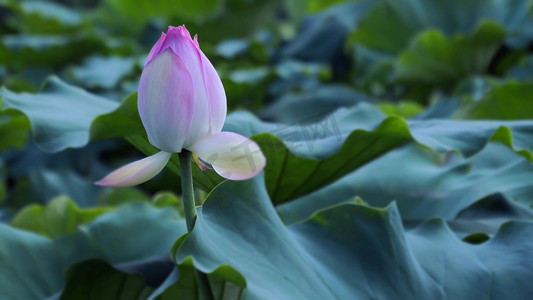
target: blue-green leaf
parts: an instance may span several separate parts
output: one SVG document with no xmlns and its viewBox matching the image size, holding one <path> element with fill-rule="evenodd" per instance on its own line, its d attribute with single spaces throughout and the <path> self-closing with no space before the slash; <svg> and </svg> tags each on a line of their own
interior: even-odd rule
<svg viewBox="0 0 533 300">
<path fill-rule="evenodd" d="M 327 299 L 364 298 L 391 299 L 395 298 L 456 299 L 487 298 L 521 299 L 532 293 L 533 289 L 527 283 L 533 275 L 533 265 L 526 263 L 517 263 L 524 260 L 523 253 L 533 252 L 533 240 L 524 238 L 533 233 L 533 224 L 525 222 L 516 222 L 505 224 L 494 238 L 480 245 L 472 245 L 464 242 L 455 236 L 441 219 L 433 219 L 406 233 L 402 226 L 400 214 L 394 204 L 384 209 L 378 209 L 356 204 L 344 204 L 318 212 L 306 222 L 289 226 L 284 225 L 271 205 L 260 177 L 254 180 L 242 182 L 225 182 L 214 190 L 198 214 L 198 218 L 193 232 L 175 245 L 177 263 L 184 263 L 192 259 L 196 268 L 204 272 L 211 273 L 222 265 L 229 264 L 246 279 L 246 289 L 242 299 L 270 298 L 275 299 L 297 299 L 316 298 Z"/>
<path fill-rule="evenodd" d="M 186 232 L 184 221 L 177 211 L 169 207 L 162 209 L 158 209 L 145 202 L 137 202 L 121 206 L 115 211 L 100 215 L 94 221 L 84 225 L 80 225 L 74 233 L 55 239 L 50 239 L 40 235 L 6 225 L 0 223 L 0 282 L 0 299 L 41 299 L 55 294 L 60 291 L 63 285 L 63 272 L 72 264 L 90 258 L 99 258 L 113 264 L 129 262 L 166 253 L 174 241 L 181 235 Z"/>
<path fill-rule="evenodd" d="M 0 91 L 2 110 L 15 109 L 26 115 L 32 126 L 35 142 L 44 150 L 48 152 L 56 152 L 68 148 L 82 147 L 89 142 L 89 129 L 93 120 L 97 116 L 111 111 L 118 107 L 118 103 L 107 99 L 90 94 L 79 88 L 67 84 L 56 77 L 51 77 L 44 85 L 43 90 L 37 94 L 22 93 L 18 94 L 3 88 Z"/>
</svg>

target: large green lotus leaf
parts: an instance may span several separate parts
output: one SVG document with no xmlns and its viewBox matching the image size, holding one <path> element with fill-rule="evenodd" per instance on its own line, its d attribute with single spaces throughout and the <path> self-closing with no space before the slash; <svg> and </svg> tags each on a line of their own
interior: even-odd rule
<svg viewBox="0 0 533 300">
<path fill-rule="evenodd" d="M 181 235 L 186 232 L 185 223 L 179 212 L 169 207 L 162 209 L 158 209 L 144 202 L 136 202 L 121 206 L 114 212 L 103 214 L 94 221 L 86 225 L 86 230 L 91 241 L 96 247 L 97 257 L 104 259 L 112 263 L 118 263 L 131 261 L 167 252 L 173 242 Z M 132 236 L 132 232 L 137 233 Z"/>
<path fill-rule="evenodd" d="M 412 0 L 386 0 L 376 6 L 365 18 L 360 25 L 351 35 L 351 43 L 360 43 L 376 50 L 394 53 L 401 51 L 407 46 L 413 36 L 422 31 L 430 28 L 439 30 L 449 37 L 459 33 L 468 34 L 485 20 L 491 20 L 501 24 L 508 32 L 519 33 L 522 25 L 526 22 L 531 4 L 526 0 L 506 0 L 502 1 L 488 0 L 438 0 L 434 1 Z"/>
<path fill-rule="evenodd" d="M 1 234 L 0 243 L 0 264 L 2 268 L 0 272 L 0 296 L 5 299 L 18 299 L 22 298 L 35 299 L 41 299 L 46 297 L 52 295 L 60 289 L 63 283 L 63 272 L 67 266 L 62 256 L 58 254 L 58 249 L 49 239 L 39 235 L 25 231 L 15 229 L 4 224 L 0 224 L 0 230 Z M 67 259 L 73 259 L 68 256 Z"/>
<path fill-rule="evenodd" d="M 326 158 L 337 152 L 346 141 L 349 135 L 357 130 L 372 131 L 388 122 L 401 121 L 398 117 L 388 117 L 377 108 L 364 102 L 349 108 L 342 108 L 325 117 L 312 118 L 289 124 L 264 122 L 260 120 L 252 114 L 245 112 L 236 112 L 229 115 L 223 130 L 236 132 L 246 136 L 252 136 L 266 132 L 273 134 L 286 145 L 290 151 L 300 157 L 318 159 Z M 423 119 L 415 119 L 407 120 L 408 128 L 415 141 L 440 152 L 455 150 L 466 156 L 470 156 L 480 151 L 492 138 L 513 147 L 516 152 L 526 149 L 522 154 L 532 160 L 527 154 L 533 147 L 533 141 L 529 138 L 533 135 L 532 122 L 527 120 L 515 121 L 480 120 L 471 121 L 463 120 L 452 120 L 436 118 L 427 120 Z"/>
<path fill-rule="evenodd" d="M 468 35 L 458 35 L 448 38 L 439 30 L 431 30 L 425 31 L 416 37 L 405 51 L 400 54 L 395 66 L 397 79 L 402 82 L 442 86 L 450 86 L 470 76 L 485 73 L 493 57 L 505 38 L 505 31 L 499 24 L 491 22 L 484 22 L 472 33 Z"/>
<path fill-rule="evenodd" d="M 181 299 L 202 299 L 199 292 L 196 277 L 195 270 L 192 259 L 188 259 L 178 267 L 176 272 L 179 276 L 170 275 L 164 283 L 152 294 L 150 299 L 162 300 Z M 213 299 L 227 300 L 234 299 L 241 299 L 246 286 L 246 280 L 241 274 L 232 267 L 228 265 L 222 265 L 207 275 Z M 178 241 L 175 245 L 179 245 Z M 181 239 L 185 237 L 184 235 Z"/>
<path fill-rule="evenodd" d="M 267 159 L 267 164 L 265 170 L 265 179 L 269 193 L 274 203 L 278 204 L 308 193 L 341 177 L 345 174 L 395 148 L 412 140 L 405 121 L 398 118 L 389 118 L 378 124 L 384 118 L 384 114 L 369 105 L 362 105 L 356 108 L 348 109 L 342 109 L 318 122 L 304 125 L 285 125 L 260 122 L 252 116 L 247 114 L 238 114 L 226 123 L 226 130 L 234 130 L 245 135 L 250 135 L 265 131 L 269 131 L 275 134 L 265 133 L 257 134 L 253 138 L 260 146 Z M 249 126 L 242 126 L 243 121 L 249 119 Z M 373 131 L 366 131 L 375 126 L 379 127 Z"/>
<path fill-rule="evenodd" d="M 89 300 L 94 299 L 147 299 L 154 289 L 145 283 L 145 280 L 139 275 L 128 274 L 118 271 L 105 262 L 97 260 L 88 260 L 72 266 L 66 271 L 66 285 L 61 295 L 61 299 L 85 299 Z"/>
<path fill-rule="evenodd" d="M 30 232 L 12 227 L 4 224 L 0 224 L 0 299 L 41 299 L 59 292 L 63 285 L 63 273 L 67 267 L 79 261 L 91 258 L 99 258 L 113 264 L 128 262 L 146 258 L 166 253 L 176 239 L 186 231 L 184 221 L 177 211 L 172 208 L 158 209 L 145 202 L 137 202 L 120 206 L 115 211 L 102 214 L 92 222 L 80 226 L 75 233 L 52 239 Z"/>
<path fill-rule="evenodd" d="M 322 159 L 305 158 L 294 154 L 277 138 L 273 135 L 265 133 L 254 136 L 254 140 L 258 143 L 267 159 L 267 164 L 265 168 L 265 178 L 269 193 L 276 205 L 313 191 L 320 187 L 328 184 L 374 159 L 395 148 L 412 141 L 407 125 L 403 119 L 392 117 L 383 121 L 378 128 L 373 131 L 367 131 L 359 129 L 352 132 L 346 139 L 339 150 L 330 156 Z"/>
<path fill-rule="evenodd" d="M 176 269 L 174 262 L 166 254 L 164 255 L 126 264 L 110 265 L 102 260 L 92 259 L 75 264 L 68 269 L 66 275 L 66 286 L 62 292 L 54 295 L 63 299 L 117 299 L 117 294 L 121 295 L 121 299 L 199 299 L 199 294 L 197 288 L 194 269 L 192 265 L 183 265 Z M 222 266 L 209 275 L 214 299 L 239 299 L 244 290 L 240 286 L 245 284 L 245 279 L 230 266 Z"/>
<path fill-rule="evenodd" d="M 0 91 L 1 106 L 2 110 L 16 109 L 26 115 L 32 126 L 35 142 L 46 152 L 56 152 L 69 147 L 81 147 L 87 144 L 89 140 L 89 129 L 93 120 L 97 116 L 111 111 L 118 107 L 118 103 L 113 101 L 90 94 L 79 88 L 67 84 L 56 77 L 51 77 L 44 85 L 43 90 L 37 94 L 22 93 L 18 94 L 3 88 Z"/>
<path fill-rule="evenodd" d="M 503 142 L 530 160 L 533 160 L 531 153 L 533 146 L 533 121 L 467 121 L 445 120 L 412 120 L 406 123 L 403 119 L 396 117 L 385 118 L 383 114 L 367 104 L 361 104 L 352 108 L 339 110 L 319 122 L 305 125 L 284 125 L 262 122 L 249 114 L 242 113 L 233 115 L 226 123 L 226 129 L 250 136 L 257 134 L 253 138 L 261 147 L 267 159 L 267 165 L 265 169 L 265 178 L 270 197 L 276 205 L 304 195 L 324 186 L 393 149 L 410 142 L 415 142 L 429 147 L 439 152 L 457 151 L 466 156 L 471 156 L 480 151 L 491 139 Z M 260 133 L 268 130 L 274 134 Z"/>
<path fill-rule="evenodd" d="M 533 293 L 533 289 L 528 283 L 533 275 L 533 265 L 524 262 L 524 254 L 533 251 L 533 240 L 525 238 L 533 233 L 533 223 L 515 222 L 505 224 L 494 238 L 480 245 L 471 245 L 458 239 L 441 219 L 433 219 L 408 232 L 403 229 L 400 215 L 394 204 L 384 209 L 380 209 L 354 204 L 343 204 L 314 214 L 312 218 L 300 224 L 285 226 L 272 206 L 260 175 L 254 180 L 239 182 L 225 182 L 214 190 L 198 213 L 196 224 L 193 232 L 174 246 L 176 261 L 181 264 L 193 263 L 197 269 L 210 274 L 222 265 L 229 265 L 244 276 L 246 288 L 242 299 L 397 299 L 466 299 L 494 297 L 500 299 L 522 299 Z"/>
<path fill-rule="evenodd" d="M 415 144 L 411 144 L 388 153 L 340 179 L 334 183 L 313 193 L 277 207 L 280 214 L 285 222 L 290 224 L 305 220 L 317 210 L 351 200 L 358 196 L 363 198 L 372 206 L 384 207 L 393 201 L 396 202 L 403 219 L 407 221 L 422 221 L 435 216 L 441 217 L 449 221 L 455 220 L 462 211 L 481 199 L 495 193 L 500 193 L 508 199 L 513 199 L 512 204 L 527 215 L 533 213 L 530 207 L 533 202 L 533 184 L 530 179 L 533 169 L 532 163 L 499 143 L 491 143 L 476 155 L 470 158 L 463 158 L 452 152 L 444 155 L 429 150 Z M 499 224 L 509 219 L 520 218 L 513 214 L 500 216 Z"/>
<path fill-rule="evenodd" d="M 311 158 L 324 158 L 338 151 L 344 141 L 355 129 L 370 130 L 375 129 L 382 122 L 386 119 L 386 115 L 378 109 L 371 105 L 366 103 L 360 103 L 359 105 L 348 108 L 341 108 L 326 116 L 322 115 L 314 116 L 296 121 L 291 123 L 275 123 L 262 121 L 252 114 L 248 112 L 240 111 L 232 113 L 227 118 L 223 130 L 235 132 L 250 137 L 260 133 L 269 133 L 276 136 L 280 140 L 293 152 L 302 157 Z"/>
<path fill-rule="evenodd" d="M 531 222 L 533 219 L 533 211 L 530 206 L 524 205 L 524 199 L 531 198 L 531 194 L 529 186 L 525 186 L 520 192 L 518 188 L 512 190 L 509 188 L 504 192 L 497 192 L 481 199 L 458 213 L 454 220 L 447 221 L 451 229 L 460 237 L 467 241 L 472 242 L 469 238 L 483 237 L 488 238 L 496 233 L 502 224 L 511 220 L 516 221 L 527 221 Z M 406 221 L 406 226 L 418 225 L 421 221 Z M 520 195 L 513 197 L 507 196 L 514 193 Z"/>
<path fill-rule="evenodd" d="M 174 262 L 170 258 L 167 252 L 160 255 L 155 256 L 122 264 L 116 264 L 112 265 L 100 259 L 88 259 L 70 266 L 65 273 L 65 286 L 63 290 L 48 298 L 49 300 L 58 299 L 153 299 L 148 296 L 155 293 L 159 294 L 159 289 L 163 290 L 171 284 L 175 282 L 178 272 Z"/>
<path fill-rule="evenodd" d="M 493 119 L 508 120 L 533 119 L 533 83 L 529 82 L 523 82 L 509 81 L 501 85 L 494 87 L 480 98 L 470 102 L 465 105 L 459 110 L 455 116 L 456 118 L 473 119 Z"/>
<path fill-rule="evenodd" d="M 472 156 L 478 152 L 490 141 L 498 141 L 505 144 L 529 160 L 533 162 L 533 156 L 531 152 L 533 149 L 533 141 L 531 137 L 533 134 L 533 121 L 506 121 L 486 120 L 472 121 L 450 120 L 436 120 L 417 121 L 413 120 L 408 122 L 412 134 L 415 140 L 419 143 L 427 146 L 439 152 L 458 151 L 465 156 Z"/>
</svg>

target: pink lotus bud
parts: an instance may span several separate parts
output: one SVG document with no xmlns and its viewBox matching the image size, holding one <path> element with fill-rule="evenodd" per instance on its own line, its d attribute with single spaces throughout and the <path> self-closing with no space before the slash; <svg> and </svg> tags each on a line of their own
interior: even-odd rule
<svg viewBox="0 0 533 300">
<path fill-rule="evenodd" d="M 247 138 L 234 133 L 221 132 L 225 119 L 227 109 L 225 92 L 221 81 L 214 67 L 200 49 L 196 35 L 192 40 L 185 26 L 174 27 L 170 26 L 167 33 L 162 35 L 149 53 L 140 80 L 138 92 L 138 110 L 151 144 L 167 153 L 179 153 L 184 148 L 196 153 L 201 160 L 211 164 L 216 172 L 228 179 L 246 179 L 254 176 L 264 168 L 265 159 L 257 144 Z M 170 155 L 157 155 L 157 159 L 144 159 L 142 164 L 135 162 L 125 166 L 107 176 L 96 184 L 114 186 L 128 186 L 138 184 L 150 179 L 158 173 L 168 161 Z"/>
<path fill-rule="evenodd" d="M 140 81 L 138 93 L 138 109 L 149 139 L 152 144 L 163 151 L 172 152 L 180 152 L 183 147 L 187 147 L 208 135 L 219 133 L 224 123 L 226 115 L 226 97 L 222 83 L 212 64 L 202 52 L 199 47 L 197 36 L 193 41 L 185 26 L 175 27 L 170 26 L 166 35 L 164 33 L 149 53 Z"/>
</svg>

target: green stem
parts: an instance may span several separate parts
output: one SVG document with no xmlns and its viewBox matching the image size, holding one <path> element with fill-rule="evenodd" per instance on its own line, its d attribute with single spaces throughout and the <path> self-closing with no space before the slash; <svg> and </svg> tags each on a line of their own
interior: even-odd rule
<svg viewBox="0 0 533 300">
<path fill-rule="evenodd" d="M 181 175 L 182 197 L 187 228 L 189 233 L 193 230 L 196 218 L 195 202 L 194 197 L 194 192 L 192 176 L 191 163 L 192 153 L 186 150 L 182 150 L 179 154 L 179 158 L 181 171 Z M 195 274 L 200 292 L 200 299 L 210 300 L 214 298 L 211 291 L 208 279 L 206 274 L 195 269 Z"/>
<path fill-rule="evenodd" d="M 193 230 L 196 217 L 193 182 L 192 177 L 191 163 L 192 153 L 186 150 L 182 150 L 182 151 L 179 155 L 180 166 L 181 170 L 180 174 L 181 178 L 182 196 L 187 228 L 188 232 L 191 232 Z"/>
</svg>

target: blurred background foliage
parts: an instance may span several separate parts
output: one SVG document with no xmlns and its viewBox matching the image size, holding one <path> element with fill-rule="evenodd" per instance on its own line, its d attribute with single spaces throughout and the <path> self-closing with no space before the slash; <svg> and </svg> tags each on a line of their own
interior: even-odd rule
<svg viewBox="0 0 533 300">
<path fill-rule="evenodd" d="M 528 120 L 533 119 L 533 19 L 531 0 L 354 0 L 60 0 L 56 1 L 0 0 L 0 100 L 0 220 L 13 227 L 28 230 L 64 245 L 67 259 L 49 263 L 64 268 L 85 258 L 99 258 L 115 265 L 164 253 L 184 230 L 175 157 L 167 170 L 155 179 L 135 188 L 108 189 L 92 185 L 94 181 L 119 166 L 156 150 L 144 140 L 135 105 L 138 80 L 148 51 L 168 26 L 185 24 L 190 32 L 198 35 L 201 48 L 219 72 L 225 88 L 230 112 L 226 128 L 257 139 L 270 161 L 265 174 L 266 189 L 286 225 L 301 222 L 322 209 L 360 196 L 371 206 L 384 207 L 395 199 L 405 227 L 409 229 L 432 217 L 442 217 L 458 236 L 473 244 L 491 238 L 503 223 L 510 220 L 531 220 L 533 127 Z M 139 240 L 159 246 L 130 253 L 136 239 L 128 236 L 113 246 L 91 243 L 91 239 L 110 241 L 128 227 L 119 222 L 153 224 L 139 229 Z M 202 200 L 221 179 L 215 174 L 195 171 L 198 199 Z M 56 294 L 64 279 L 61 271 L 52 277 L 58 281 L 38 290 L 39 296 Z M 357 148 L 369 155 L 349 162 L 331 154 Z M 314 123 L 329 115 L 334 119 L 338 131 L 320 132 Z M 376 136 L 394 131 L 396 139 L 375 143 Z M 135 280 L 139 295 L 149 294 L 154 290 Z M 57 248 L 28 236 L 28 243 L 40 243 L 47 252 Z M 278 170 L 275 163 L 288 162 L 295 170 Z M 505 120 L 509 123 L 493 121 L 469 123 L 478 119 Z M 376 130 L 366 135 L 355 129 Z M 107 265 L 99 265 L 103 272 L 110 272 Z M 303 147 L 310 137 L 314 146 Z M 85 250 L 74 255 L 75 249 L 86 246 Z M 297 178 L 309 170 L 309 178 Z M 284 150 L 293 154 L 281 158 Z M 230 276 L 220 270 L 218 277 Z M 76 269 L 68 273 L 75 278 Z"/>
<path fill-rule="evenodd" d="M 118 0 L 38 1 L 2 0 L 0 8 L 0 84 L 13 93 L 38 92 L 47 77 L 56 73 L 65 83 L 81 87 L 92 93 L 118 102 L 136 89 L 141 69 L 148 51 L 168 25 L 186 24 L 190 32 L 199 36 L 202 49 L 216 66 L 225 86 L 230 111 L 241 109 L 250 110 L 266 120 L 288 123 L 305 121 L 362 102 L 373 103 L 386 114 L 412 117 L 435 103 L 447 107 L 434 110 L 443 117 L 514 119 L 531 117 L 531 110 L 522 108 L 524 96 L 532 92 L 528 81 L 532 72 L 529 50 L 533 36 L 533 23 L 530 1 L 384 1 L 262 0 L 141 1 Z M 86 179 L 95 179 L 109 169 L 100 164 L 102 156 L 107 163 L 124 152 L 136 155 L 125 143 L 116 140 L 95 143 L 86 148 L 47 155 L 38 150 L 29 138 L 30 125 L 21 114 L 8 110 L 0 116 L 0 126 L 4 165 L 11 166 L 5 177 L 11 192 L 4 195 L 8 205 L 17 208 L 37 198 L 44 203 L 57 194 L 73 194 L 59 183 L 62 177 L 79 178 L 78 186 Z M 37 182 L 49 187 L 53 176 L 58 180 L 55 190 L 46 195 L 19 196 L 32 191 L 42 191 Z M 503 100 L 517 102 L 512 112 L 500 109 Z M 78 202 L 89 204 L 98 192 L 92 192 Z M 32 158 L 34 163 L 24 163 L 20 157 Z M 70 162 L 55 156 L 71 156 Z M 78 155 L 85 155 L 84 163 L 77 160 Z M 161 186 L 146 184 L 154 191 Z M 98 189 L 86 184 L 86 190 Z"/>
</svg>

